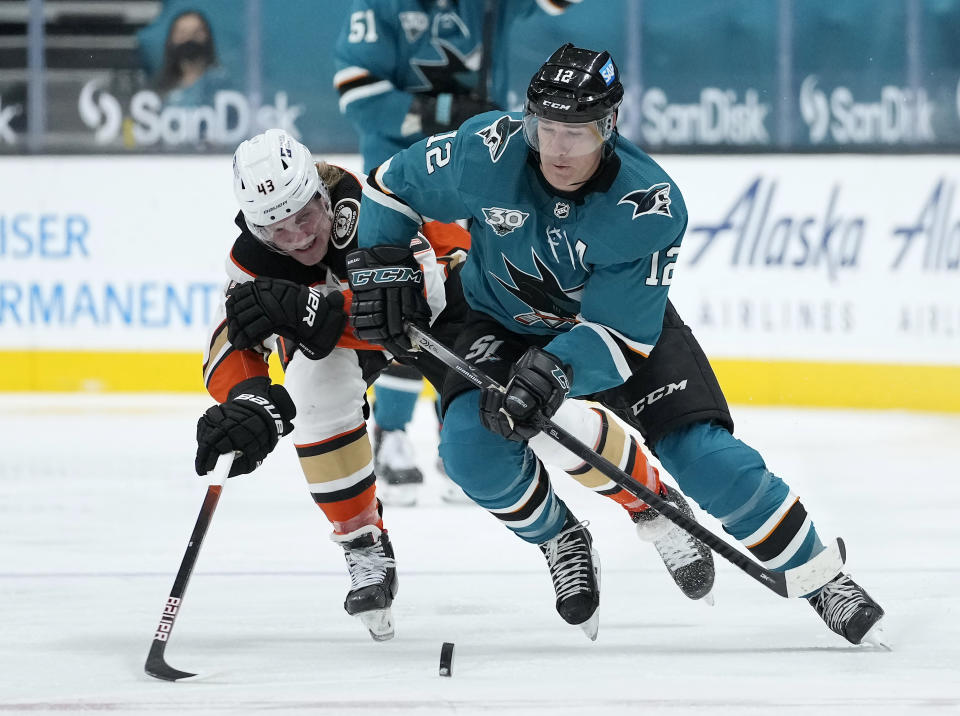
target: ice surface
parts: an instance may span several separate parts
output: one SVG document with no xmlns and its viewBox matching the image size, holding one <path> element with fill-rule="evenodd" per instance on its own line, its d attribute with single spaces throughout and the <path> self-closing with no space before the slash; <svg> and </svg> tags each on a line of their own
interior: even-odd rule
<svg viewBox="0 0 960 716">
<path fill-rule="evenodd" d="M 419 507 L 388 509 L 385 516 L 400 564 L 396 640 L 377 644 L 341 609 L 347 581 L 341 550 L 328 540 L 328 525 L 309 497 L 288 438 L 253 476 L 228 481 L 167 651 L 172 666 L 209 675 L 202 682 L 174 684 L 156 681 L 143 674 L 143 660 L 204 495 L 205 483 L 191 472 L 195 421 L 209 401 L 202 396 L 66 396 L 0 395 L 0 712 L 31 714 L 98 711 L 126 714 L 397 714 L 765 714 L 960 713 L 960 519 L 960 416 L 735 408 L 739 436 L 762 451 L 769 465 L 800 493 L 823 536 L 844 536 L 853 573 L 887 609 L 886 632 L 894 652 L 851 647 L 826 629 L 807 604 L 778 598 L 720 559 L 713 608 L 683 599 L 650 546 L 639 542 L 621 509 L 560 475 L 553 482 L 580 519 L 589 519 L 604 568 L 600 631 L 596 644 L 556 616 L 548 573 L 538 550 L 517 540 L 482 509 L 442 504 L 432 456 L 437 434 L 429 405 L 418 405 L 416 438 L 428 476 Z M 437 676 L 443 641 L 457 644 L 452 679 Z M 719 532 L 719 524 L 699 513 L 708 527 Z"/>
</svg>

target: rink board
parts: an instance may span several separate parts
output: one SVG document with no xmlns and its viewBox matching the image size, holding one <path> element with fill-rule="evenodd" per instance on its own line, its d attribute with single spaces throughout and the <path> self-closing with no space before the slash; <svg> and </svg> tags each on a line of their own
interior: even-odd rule
<svg viewBox="0 0 960 716">
<path fill-rule="evenodd" d="M 776 405 L 835 406 L 960 411 L 960 222 L 955 195 L 960 173 L 955 163 L 940 157 L 845 156 L 660 157 L 680 187 L 691 216 L 670 296 L 710 356 L 731 402 Z M 201 391 L 201 352 L 224 279 L 223 263 L 236 232 L 229 156 L 207 157 L 40 157 L 7 159 L 10 176 L 20 176 L 0 217 L 0 391 Z M 356 170 L 357 156 L 334 158 Z"/>
<path fill-rule="evenodd" d="M 814 363 L 717 359 L 711 361 L 729 402 L 739 404 L 819 407 L 853 407 L 875 409 L 907 409 L 943 412 L 960 412 L 960 367 L 861 364 L 851 363 Z M 198 371 L 203 357 L 198 353 L 66 352 L 0 352 L 0 383 L 5 391 L 49 391 L 53 392 L 96 391 L 146 391 L 193 392 L 203 390 Z M 271 371 L 276 382 L 282 382 L 282 375 L 272 360 Z M 425 384 L 425 395 L 432 395 L 429 385 Z"/>
</svg>

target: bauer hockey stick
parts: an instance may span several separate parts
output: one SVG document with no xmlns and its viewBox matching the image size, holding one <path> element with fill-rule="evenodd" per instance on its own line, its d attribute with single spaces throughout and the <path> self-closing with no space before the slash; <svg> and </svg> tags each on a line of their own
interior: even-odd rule
<svg viewBox="0 0 960 716">
<path fill-rule="evenodd" d="M 235 457 L 235 453 L 220 455 L 212 474 L 212 480 L 208 487 L 196 522 L 171 590 L 167 599 L 145 663 L 145 672 L 155 678 L 168 681 L 178 681 L 196 677 L 197 674 L 181 671 L 170 666 L 165 659 L 165 650 L 181 607 L 183 598 L 207 531 Z"/>
<path fill-rule="evenodd" d="M 815 591 L 833 579 L 842 570 L 846 556 L 844 542 L 838 538 L 818 555 L 806 563 L 784 571 L 777 572 L 765 568 L 681 512 L 663 498 L 635 480 L 571 434 L 539 413 L 534 420 L 534 425 L 562 446 L 602 473 L 625 490 L 645 502 L 665 517 L 769 589 L 783 597 L 801 597 Z M 416 326 L 407 323 L 406 333 L 414 347 L 431 354 L 480 389 L 506 390 L 501 385 Z"/>
</svg>

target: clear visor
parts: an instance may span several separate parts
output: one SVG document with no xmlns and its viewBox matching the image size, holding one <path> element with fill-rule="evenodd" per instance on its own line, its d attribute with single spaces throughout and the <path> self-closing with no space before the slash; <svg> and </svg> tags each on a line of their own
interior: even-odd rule
<svg viewBox="0 0 960 716">
<path fill-rule="evenodd" d="M 581 123 L 559 122 L 542 118 L 527 112 L 523 119 L 525 140 L 532 149 L 547 157 L 578 157 L 596 152 L 610 138 L 613 128 L 613 113 L 604 118 Z"/>
<path fill-rule="evenodd" d="M 251 226 L 259 239 L 282 252 L 302 250 L 312 245 L 315 240 L 320 239 L 325 243 L 329 238 L 331 227 L 330 209 L 320 193 L 316 195 L 295 213 L 279 221 L 266 226 Z"/>
</svg>

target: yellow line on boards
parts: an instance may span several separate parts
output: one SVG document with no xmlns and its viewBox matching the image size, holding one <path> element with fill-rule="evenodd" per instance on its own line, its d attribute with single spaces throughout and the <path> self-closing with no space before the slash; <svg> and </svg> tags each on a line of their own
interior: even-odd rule
<svg viewBox="0 0 960 716">
<path fill-rule="evenodd" d="M 716 359 L 712 363 L 729 402 L 736 404 L 883 409 L 904 409 L 943 412 L 960 412 L 960 365 L 946 366 Z M 0 392 L 44 391 L 49 392 L 203 392 L 201 352 L 0 351 Z M 275 356 L 271 361 L 271 375 L 278 381 L 283 380 Z M 426 385 L 424 394 L 433 395 Z"/>
<path fill-rule="evenodd" d="M 730 403 L 781 406 L 840 407 L 871 409 L 903 409 L 942 412 L 960 412 L 960 365 L 952 366 L 774 361 L 716 360 L 711 362 Z"/>
</svg>

